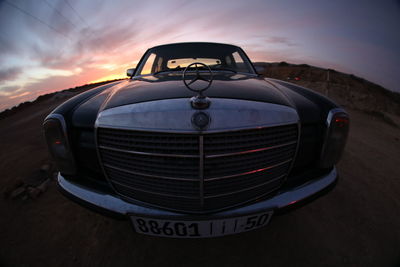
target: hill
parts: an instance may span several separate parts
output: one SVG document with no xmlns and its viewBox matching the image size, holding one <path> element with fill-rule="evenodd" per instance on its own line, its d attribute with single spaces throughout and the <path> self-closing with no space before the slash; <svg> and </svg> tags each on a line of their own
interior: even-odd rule
<svg viewBox="0 0 400 267">
<path fill-rule="evenodd" d="M 37 104 L 50 99 L 56 100 L 61 99 L 65 99 L 65 100 L 75 95 L 83 92 L 98 86 L 119 80 L 120 79 L 115 79 L 117 80 L 113 80 L 83 85 L 72 88 L 66 89 L 60 91 L 47 94 L 39 96 L 35 100 L 31 101 L 27 101 L 20 104 L 9 109 L 3 110 L 5 111 L 0 112 L 0 120 L 2 119 L 10 116 L 25 109 L 30 106 Z"/>
<path fill-rule="evenodd" d="M 394 125 L 400 125 L 398 116 L 400 116 L 400 94 L 386 89 L 381 86 L 368 81 L 352 74 L 347 74 L 331 69 L 325 69 L 312 66 L 305 64 L 301 64 L 297 65 L 284 62 L 272 63 L 256 62 L 255 66 L 263 66 L 267 70 L 262 74 L 268 77 L 288 81 L 311 89 L 331 98 L 339 105 L 361 111 L 382 119 L 388 123 Z"/>
</svg>

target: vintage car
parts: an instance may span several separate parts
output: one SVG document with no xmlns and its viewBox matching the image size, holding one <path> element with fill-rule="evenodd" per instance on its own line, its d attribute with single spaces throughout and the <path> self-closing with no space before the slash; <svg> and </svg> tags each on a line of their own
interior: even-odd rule
<svg viewBox="0 0 400 267">
<path fill-rule="evenodd" d="M 137 232 L 150 235 L 189 238 L 222 236 L 251 230 L 267 225 L 273 213 L 277 214 L 315 198 L 335 186 L 338 174 L 335 168 L 345 146 L 349 127 L 349 116 L 344 110 L 323 96 L 291 83 L 264 77 L 258 73 L 242 49 L 233 45 L 213 43 L 178 43 L 153 47 L 146 52 L 135 69 L 128 69 L 128 79 L 107 84 L 75 96 L 55 109 L 44 121 L 44 131 L 49 150 L 59 169 L 58 184 L 62 193 L 81 204 L 109 215 L 129 219 Z"/>
</svg>

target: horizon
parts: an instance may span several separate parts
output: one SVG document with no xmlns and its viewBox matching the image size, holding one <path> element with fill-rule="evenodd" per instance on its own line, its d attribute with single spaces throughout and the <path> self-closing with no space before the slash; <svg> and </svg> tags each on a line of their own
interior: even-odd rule
<svg viewBox="0 0 400 267">
<path fill-rule="evenodd" d="M 113 82 L 128 79 L 128 77 L 123 77 L 125 78 L 119 78 L 107 80 L 101 80 L 79 85 L 75 85 L 69 88 L 64 88 L 56 91 L 48 92 L 42 94 L 33 99 L 18 103 L 15 105 L 11 107 L 4 109 L 0 110 L 0 113 L 11 109 L 16 108 L 21 104 L 23 104 L 29 102 L 34 103 L 39 97 L 44 96 L 50 94 L 55 94 L 61 92 L 67 91 L 78 88 L 102 83 Z M 344 75 L 352 75 L 357 78 L 364 80 L 382 88 L 388 91 L 399 95 L 400 97 L 400 92 L 392 91 L 385 88 L 378 84 L 372 82 L 362 77 L 357 76 L 350 73 L 346 73 L 333 69 L 329 69 L 307 64 L 309 67 L 319 69 L 335 71 Z M 277 62 L 267 62 L 257 61 L 251 63 L 256 64 L 274 64 L 285 63 L 291 65 L 297 66 L 304 65 L 304 63 L 295 64 L 290 62 L 283 61 Z"/>
<path fill-rule="evenodd" d="M 326 3 L 315 1 L 270 3 L 256 0 L 235 2 L 224 1 L 204 3 L 177 0 L 166 3 L 156 1 L 151 5 L 140 2 L 120 1 L 116 3 L 95 1 L 81 2 L 68 0 L 14 1 L 2 0 L 0 4 L 0 93 L 0 112 L 20 103 L 33 100 L 41 95 L 86 84 L 126 77 L 125 70 L 135 66 L 147 48 L 166 43 L 197 41 L 230 43 L 242 47 L 253 62 L 279 62 L 284 61 L 295 64 L 306 64 L 356 75 L 394 92 L 400 93 L 397 65 L 400 60 L 400 38 L 396 29 L 400 22 L 400 1 L 387 1 L 376 3 L 366 3 L 361 1 Z M 163 18 L 162 23 L 154 23 Z"/>
</svg>

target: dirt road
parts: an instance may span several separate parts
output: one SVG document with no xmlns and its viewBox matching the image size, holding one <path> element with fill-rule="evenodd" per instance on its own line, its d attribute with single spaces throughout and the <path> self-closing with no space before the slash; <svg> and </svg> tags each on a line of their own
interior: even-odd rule
<svg viewBox="0 0 400 267">
<path fill-rule="evenodd" d="M 212 239 L 196 240 L 186 240 L 155 238 L 134 233 L 128 221 L 116 221 L 91 212 L 65 199 L 56 189 L 55 181 L 51 182 L 49 189 L 37 199 L 13 199 L 2 197 L 0 203 L 0 266 L 11 266 L 226 266 L 400 266 L 400 130 L 378 119 L 357 111 L 349 110 L 351 115 L 351 131 L 345 153 L 339 165 L 340 180 L 336 188 L 328 195 L 294 212 L 273 218 L 268 226 L 262 229 L 242 234 Z M 4 192 L 19 179 L 25 179 L 49 159 L 42 136 L 41 124 L 46 114 L 59 103 L 50 100 L 27 108 L 19 113 L 0 121 L 0 187 Z"/>
</svg>

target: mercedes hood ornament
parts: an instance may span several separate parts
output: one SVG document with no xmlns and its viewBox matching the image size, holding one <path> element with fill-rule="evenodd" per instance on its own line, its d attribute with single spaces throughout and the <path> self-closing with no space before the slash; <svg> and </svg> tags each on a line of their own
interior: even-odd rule
<svg viewBox="0 0 400 267">
<path fill-rule="evenodd" d="M 186 87 L 190 90 L 197 93 L 197 95 L 191 98 L 190 103 L 191 101 L 191 106 L 195 109 L 205 109 L 209 107 L 211 101 L 202 93 L 206 90 L 211 86 L 213 78 L 213 74 L 209 66 L 203 63 L 198 62 L 194 62 L 186 67 L 183 73 L 183 81 Z M 195 71 L 194 75 L 188 75 L 188 70 L 193 66 L 195 67 Z M 199 66 L 203 67 L 208 72 L 204 73 L 199 71 Z"/>
</svg>

